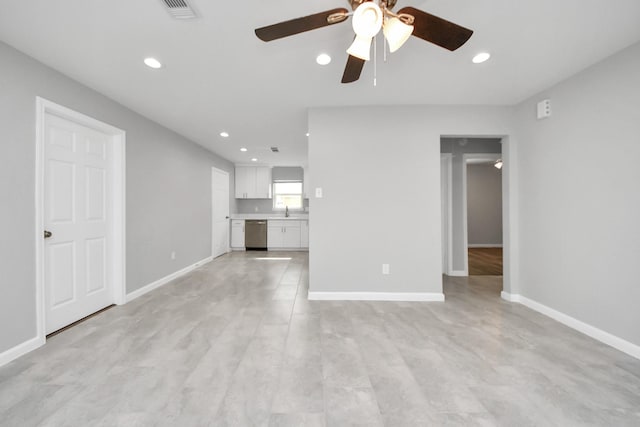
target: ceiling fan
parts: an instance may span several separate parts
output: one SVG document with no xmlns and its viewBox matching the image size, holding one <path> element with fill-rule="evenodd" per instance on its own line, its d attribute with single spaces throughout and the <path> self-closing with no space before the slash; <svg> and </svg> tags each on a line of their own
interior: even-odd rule
<svg viewBox="0 0 640 427">
<path fill-rule="evenodd" d="M 353 16 L 353 27 L 356 34 L 354 41 L 347 51 L 349 55 L 342 79 L 342 83 L 349 83 L 358 80 L 366 61 L 368 61 L 372 41 L 381 29 L 389 45 L 390 52 L 396 51 L 412 35 L 452 51 L 462 46 L 472 35 L 474 31 L 412 7 L 404 7 L 396 13 L 392 10 L 398 0 L 348 0 L 354 12 L 350 12 L 345 8 L 337 8 L 311 15 L 286 21 L 256 29 L 255 32 L 258 38 L 266 42 L 343 22 L 350 16 Z"/>
</svg>

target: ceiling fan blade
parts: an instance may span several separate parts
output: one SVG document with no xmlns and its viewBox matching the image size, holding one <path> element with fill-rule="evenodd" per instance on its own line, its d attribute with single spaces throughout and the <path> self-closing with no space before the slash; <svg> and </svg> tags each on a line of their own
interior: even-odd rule
<svg viewBox="0 0 640 427">
<path fill-rule="evenodd" d="M 400 14 L 408 14 L 414 16 L 415 20 L 413 24 L 414 28 L 412 35 L 452 51 L 456 50 L 464 44 L 472 35 L 473 31 L 441 18 L 411 7 L 406 7 L 397 12 Z"/>
<path fill-rule="evenodd" d="M 336 8 L 331 10 L 279 23 L 256 29 L 255 33 L 257 37 L 266 42 L 278 39 L 327 26 L 342 22 L 347 19 L 348 10 L 345 8 Z M 330 20 L 328 18 L 333 15 L 337 18 Z M 345 14 L 344 18 L 340 18 L 339 14 Z"/>
<path fill-rule="evenodd" d="M 366 61 L 356 57 L 349 55 L 348 58 L 341 82 L 344 83 L 349 83 L 357 81 L 359 78 L 363 68 Z"/>
</svg>

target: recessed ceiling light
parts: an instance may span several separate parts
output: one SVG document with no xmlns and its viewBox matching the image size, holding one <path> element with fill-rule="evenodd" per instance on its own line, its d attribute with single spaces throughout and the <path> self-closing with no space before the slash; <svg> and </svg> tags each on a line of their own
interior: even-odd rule
<svg viewBox="0 0 640 427">
<path fill-rule="evenodd" d="M 225 138 L 229 137 L 229 133 L 224 131 L 220 133 L 220 136 L 224 138 Z"/>
<path fill-rule="evenodd" d="M 144 63 L 149 67 L 151 68 L 158 69 L 162 67 L 162 65 L 157 59 L 150 57 L 144 59 Z"/>
<path fill-rule="evenodd" d="M 483 52 L 478 54 L 473 57 L 472 62 L 477 64 L 482 63 L 488 60 L 489 59 L 491 55 L 489 53 Z"/>
<path fill-rule="evenodd" d="M 324 53 L 317 55 L 316 62 L 320 65 L 327 65 L 331 62 L 331 58 L 328 54 Z"/>
<path fill-rule="evenodd" d="M 259 160 L 256 158 L 252 158 L 251 160 L 252 162 L 256 162 Z"/>
<path fill-rule="evenodd" d="M 306 136 L 309 137 L 310 135 L 309 131 L 308 133 L 307 131 Z"/>
<path fill-rule="evenodd" d="M 248 149 L 243 147 L 241 148 L 240 149 L 241 152 L 246 152 L 247 150 Z"/>
</svg>

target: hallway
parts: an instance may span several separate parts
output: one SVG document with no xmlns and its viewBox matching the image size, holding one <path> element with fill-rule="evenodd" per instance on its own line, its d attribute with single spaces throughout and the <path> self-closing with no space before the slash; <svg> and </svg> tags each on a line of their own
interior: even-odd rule
<svg viewBox="0 0 640 427">
<path fill-rule="evenodd" d="M 446 303 L 360 302 L 308 302 L 308 254 L 300 252 L 239 252 L 228 254 L 173 282 L 130 303 L 112 309 L 50 339 L 45 346 L 0 369 L 0 425 L 43 426 L 113 425 L 132 426 L 270 425 L 341 426 L 350 424 L 399 426 L 404 425 L 640 425 L 640 361 L 593 340 L 527 308 L 500 299 L 501 279 L 490 276 L 445 278 Z"/>
</svg>

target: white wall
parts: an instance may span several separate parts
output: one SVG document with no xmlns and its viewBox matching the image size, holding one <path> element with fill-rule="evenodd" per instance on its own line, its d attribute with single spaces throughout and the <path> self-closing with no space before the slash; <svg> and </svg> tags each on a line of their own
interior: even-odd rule
<svg viewBox="0 0 640 427">
<path fill-rule="evenodd" d="M 640 346 L 640 277 L 638 268 L 640 253 L 640 44 L 636 44 L 560 84 L 533 97 L 517 106 L 519 191 L 520 239 L 520 293 L 524 296 Z M 551 99 L 552 117 L 542 120 L 536 120 L 536 102 L 546 98 Z"/>
<path fill-rule="evenodd" d="M 312 186 L 323 188 L 324 198 L 310 198 L 310 292 L 380 292 L 397 293 L 408 292 L 441 293 L 440 178 L 440 138 L 444 135 L 500 136 L 509 134 L 511 114 L 508 108 L 494 107 L 354 107 L 311 109 L 309 117 L 309 167 L 313 171 Z M 382 263 L 391 263 L 391 274 L 385 277 L 381 272 Z"/>
<path fill-rule="evenodd" d="M 36 336 L 35 263 L 34 229 L 35 225 L 35 140 L 36 96 L 42 97 L 117 127 L 126 131 L 126 166 L 127 292 L 131 292 L 154 281 L 211 255 L 211 166 L 229 171 L 233 187 L 233 165 L 201 147 L 53 70 L 0 42 L 0 184 L 0 354 Z M 176 251 L 176 260 L 170 260 L 170 251 Z M 236 199 L 229 199 L 234 210 Z"/>
</svg>

